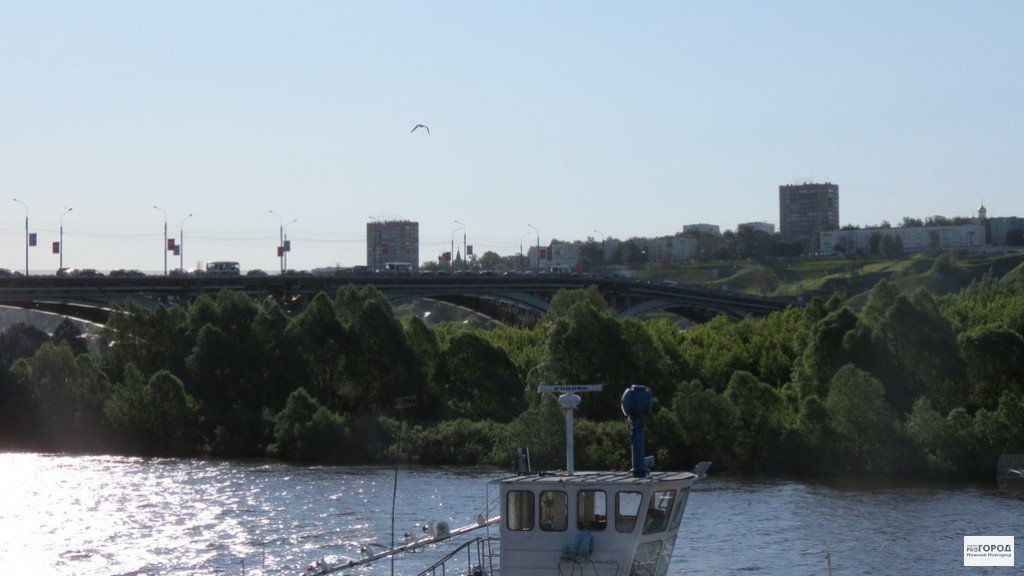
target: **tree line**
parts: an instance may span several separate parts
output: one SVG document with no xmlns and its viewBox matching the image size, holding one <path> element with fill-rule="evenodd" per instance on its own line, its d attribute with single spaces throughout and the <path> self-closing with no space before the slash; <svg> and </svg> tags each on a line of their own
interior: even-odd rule
<svg viewBox="0 0 1024 576">
<path fill-rule="evenodd" d="M 557 293 L 548 314 L 533 327 L 474 328 L 452 322 L 429 328 L 417 317 L 399 321 L 383 296 L 371 287 L 344 287 L 334 295 L 318 294 L 303 311 L 288 317 L 277 303 L 228 291 L 181 306 L 147 309 L 125 302 L 111 316 L 91 353 L 72 324 L 65 321 L 51 336 L 22 324 L 0 333 L 0 448 L 220 457 L 271 457 L 318 462 L 363 463 L 404 459 L 425 463 L 506 465 L 517 446 L 529 446 L 535 466 L 554 468 L 564 465 L 563 417 L 552 396 L 535 392 L 540 384 L 602 383 L 604 391 L 585 396 L 577 421 L 577 461 L 579 467 L 628 468 L 628 425 L 617 404 L 622 391 L 631 384 L 647 384 L 656 399 L 647 443 L 662 468 L 688 468 L 699 460 L 712 459 L 720 469 L 749 473 L 991 478 L 1000 454 L 1024 451 L 1024 279 L 1011 275 L 977 282 L 958 294 L 937 299 L 923 289 L 906 296 L 886 281 L 875 286 L 862 310 L 851 310 L 838 299 L 820 300 L 759 319 L 732 320 L 723 317 L 683 330 L 670 319 L 619 319 L 594 288 Z M 398 409 L 394 399 L 415 396 L 415 406 Z"/>
</svg>

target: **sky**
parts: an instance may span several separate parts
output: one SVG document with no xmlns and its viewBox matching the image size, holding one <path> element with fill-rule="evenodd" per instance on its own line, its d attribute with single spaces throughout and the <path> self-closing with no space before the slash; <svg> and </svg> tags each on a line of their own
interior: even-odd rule
<svg viewBox="0 0 1024 576">
<path fill-rule="evenodd" d="M 489 249 L 506 256 L 539 241 L 671 235 L 691 223 L 713 223 L 730 230 L 743 221 L 778 222 L 778 186 L 796 182 L 829 181 L 840 185 L 840 223 L 864 226 L 911 217 L 970 215 L 983 201 L 991 216 L 1024 216 L 1024 42 L 1024 1 L 693 1 L 643 2 L 555 1 L 473 2 L 371 1 L 289 2 L 229 1 L 19 2 L 0 0 L 0 267 L 25 268 L 25 216 L 40 245 L 29 249 L 30 270 L 46 274 L 59 266 L 51 247 L 63 222 L 65 267 L 162 271 L 164 211 L 171 238 L 184 237 L 184 268 L 215 260 L 238 260 L 244 269 L 276 270 L 280 225 L 288 222 L 289 268 L 366 264 L 365 224 L 372 217 L 420 222 L 420 261 L 433 260 L 464 233 L 478 255 Z"/>
</svg>

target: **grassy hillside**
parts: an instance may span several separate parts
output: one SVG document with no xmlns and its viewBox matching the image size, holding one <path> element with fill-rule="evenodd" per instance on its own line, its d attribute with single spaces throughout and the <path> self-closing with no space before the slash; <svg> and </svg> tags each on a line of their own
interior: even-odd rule
<svg viewBox="0 0 1024 576">
<path fill-rule="evenodd" d="M 775 297 L 827 297 L 838 292 L 856 305 L 868 290 L 881 280 L 889 280 L 907 294 L 922 286 L 939 295 L 958 291 L 987 274 L 998 277 L 1010 274 L 1024 276 L 1024 251 L 1009 254 L 987 255 L 938 255 L 918 254 L 899 260 L 861 257 L 799 258 L 709 262 L 677 263 L 667 268 L 651 267 L 636 274 L 638 278 L 656 281 L 668 281 L 754 295 L 762 294 Z"/>
</svg>

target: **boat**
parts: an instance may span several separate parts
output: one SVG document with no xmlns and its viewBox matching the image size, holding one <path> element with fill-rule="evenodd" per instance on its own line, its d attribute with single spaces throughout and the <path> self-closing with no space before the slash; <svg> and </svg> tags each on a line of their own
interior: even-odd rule
<svg viewBox="0 0 1024 576">
<path fill-rule="evenodd" d="M 438 560 L 422 567 L 417 576 L 447 576 L 451 574 L 478 576 L 664 576 L 668 569 L 692 484 L 705 476 L 711 462 L 702 462 L 691 472 L 656 471 L 651 456 L 645 456 L 644 420 L 651 410 L 652 396 L 645 386 L 633 385 L 622 396 L 622 410 L 631 422 L 632 469 L 628 471 L 575 471 L 573 448 L 573 413 L 582 400 L 577 393 L 599 391 L 602 385 L 540 386 L 538 392 L 556 392 L 566 420 L 566 469 L 552 472 L 531 472 L 528 451 L 520 450 L 515 475 L 487 483 L 487 506 L 472 524 L 452 529 L 446 522 L 429 522 L 421 536 L 406 535 L 404 543 L 363 550 L 361 558 L 324 557 L 306 567 L 306 576 L 349 573 L 389 557 L 393 559 L 395 555 L 421 551 L 426 547 L 466 537 L 464 541 Z"/>
</svg>

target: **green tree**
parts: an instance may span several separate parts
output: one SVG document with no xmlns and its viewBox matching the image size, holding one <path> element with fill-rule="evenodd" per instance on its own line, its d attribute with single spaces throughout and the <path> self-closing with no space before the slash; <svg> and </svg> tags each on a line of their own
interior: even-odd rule
<svg viewBox="0 0 1024 576">
<path fill-rule="evenodd" d="M 883 236 L 880 232 L 875 232 L 870 235 L 869 240 L 869 253 L 875 255 L 880 253 L 881 240 Z"/>
<path fill-rule="evenodd" d="M 924 456 L 927 469 L 934 474 L 947 474 L 955 471 L 956 463 L 963 459 L 956 441 L 955 432 L 949 421 L 932 408 L 930 401 L 926 398 L 919 398 L 907 416 L 904 426 L 907 435 L 914 443 Z"/>
<path fill-rule="evenodd" d="M 927 291 L 920 289 L 909 298 L 900 296 L 874 329 L 871 336 L 875 351 L 872 371 L 885 383 L 886 397 L 899 414 L 908 412 L 919 395 L 928 396 L 937 410 L 946 411 L 965 403 L 968 391 L 965 380 L 963 363 L 957 353 L 957 340 L 951 325 L 942 315 L 934 299 Z"/>
<path fill-rule="evenodd" d="M 333 299 L 334 304 L 338 317 L 346 328 L 353 324 L 362 312 L 366 303 L 373 302 L 381 308 L 389 310 L 390 306 L 381 292 L 371 285 L 365 285 L 359 287 L 349 284 L 337 291 Z"/>
<path fill-rule="evenodd" d="M 194 335 L 189 332 L 186 315 L 180 306 L 166 307 L 160 306 L 150 311 L 129 300 L 115 307 L 109 316 L 108 323 L 101 333 L 101 349 L 105 350 L 105 371 L 116 379 L 123 375 L 128 365 L 133 365 L 144 374 L 152 374 L 161 370 L 167 370 L 175 374 L 187 375 L 186 360 L 194 342 Z M 202 298 L 193 305 L 192 310 L 201 305 Z"/>
<path fill-rule="evenodd" d="M 495 443 L 495 450 L 506 463 L 519 447 L 529 447 L 532 466 L 536 470 L 547 470 L 565 468 L 565 439 L 564 417 L 553 394 L 538 395 L 538 403 L 525 411 L 503 428 Z"/>
<path fill-rule="evenodd" d="M 276 412 L 282 408 L 287 396 L 309 378 L 299 348 L 299 343 L 288 334 L 289 319 L 275 301 L 269 300 L 263 304 L 262 308 L 253 325 L 253 336 L 259 351 L 259 377 L 265 392 L 261 406 Z"/>
<path fill-rule="evenodd" d="M 892 309 L 900 295 L 899 289 L 893 284 L 883 279 L 875 285 L 869 293 L 867 302 L 865 307 L 861 314 L 861 318 L 868 324 L 873 327 L 877 327 L 884 319 L 888 311 Z"/>
<path fill-rule="evenodd" d="M 141 373 L 132 366 L 126 371 L 124 383 L 115 385 L 104 405 L 104 413 L 118 435 L 119 443 L 134 453 L 165 455 L 186 455 L 195 453 L 201 440 L 197 430 L 199 415 L 194 399 L 186 393 L 182 381 L 168 371 L 159 371 L 146 381 Z"/>
<path fill-rule="evenodd" d="M 307 393 L 304 388 L 299 388 L 290 395 L 282 411 L 276 416 L 274 426 L 274 442 L 269 448 L 269 452 L 275 456 L 301 460 L 343 461 L 350 445 L 345 418 L 332 412 Z"/>
<path fill-rule="evenodd" d="M 1020 228 L 1013 228 L 1007 232 L 1005 236 L 1005 241 L 1008 246 L 1024 246 L 1024 229 Z"/>
<path fill-rule="evenodd" d="M 468 418 L 472 420 L 492 420 L 508 422 L 521 413 L 525 407 L 524 386 L 514 365 L 505 352 L 478 336 L 464 332 L 455 336 L 443 354 L 447 369 L 448 379 L 444 387 L 444 401 L 448 418 Z"/>
<path fill-rule="evenodd" d="M 950 282 L 958 288 L 969 278 L 970 272 L 963 267 L 957 264 L 952 254 L 948 253 L 937 256 L 930 271 L 938 278 Z"/>
<path fill-rule="evenodd" d="M 271 388 L 267 380 L 266 356 L 255 328 L 261 309 L 245 294 L 222 290 L 215 298 L 199 297 L 188 312 L 188 333 L 194 344 L 186 361 L 188 377 L 185 381 L 186 391 L 200 402 L 203 424 L 212 454 L 228 456 L 255 456 L 262 453 L 270 437 L 262 415 Z"/>
<path fill-rule="evenodd" d="M 621 322 L 609 313 L 600 311 L 586 301 L 573 304 L 564 317 L 556 320 L 551 327 L 548 342 L 549 357 L 554 372 L 563 383 L 600 383 L 604 385 L 603 391 L 587 401 L 580 410 L 583 416 L 599 420 L 615 417 L 619 411 L 618 400 L 623 390 L 633 383 L 637 368 L 631 355 L 622 354 L 628 350 L 628 345 L 622 334 Z"/>
<path fill-rule="evenodd" d="M 847 335 L 857 327 L 858 319 L 852 312 L 844 308 L 828 315 L 813 327 L 806 349 L 795 365 L 793 378 L 798 387 L 801 399 L 813 395 L 824 397 L 827 393 L 827 385 L 840 366 L 850 361 L 850 348 L 845 344 Z"/>
<path fill-rule="evenodd" d="M 754 324 L 750 321 L 743 321 L 736 323 L 724 316 L 717 316 L 708 322 L 686 330 L 683 335 L 683 355 L 693 375 L 706 386 L 720 392 L 724 391 L 733 372 L 737 370 L 752 371 L 756 369 L 748 352 L 747 343 Z"/>
<path fill-rule="evenodd" d="M 619 244 L 617 248 L 617 260 L 628 268 L 636 270 L 642 268 L 646 263 L 646 255 L 643 250 L 632 238 Z"/>
<path fill-rule="evenodd" d="M 500 255 L 492 251 L 485 251 L 478 262 L 481 269 L 488 270 L 500 271 L 505 268 L 503 260 Z"/>
<path fill-rule="evenodd" d="M 480 332 L 479 334 L 493 344 L 505 351 L 518 369 L 521 378 L 525 381 L 527 375 L 532 368 L 546 361 L 547 352 L 546 331 L 543 326 L 533 330 L 512 326 L 501 326 L 496 328 Z"/>
<path fill-rule="evenodd" d="M 830 427 L 828 407 L 816 394 L 800 399 L 795 428 L 801 443 L 798 450 L 799 464 L 801 471 L 820 473 L 828 471 L 835 460 L 830 453 L 836 442 L 835 433 Z"/>
<path fill-rule="evenodd" d="M 267 384 L 264 379 L 263 352 L 253 327 L 261 311 L 250 298 L 243 293 L 224 290 L 214 299 L 203 297 L 197 300 L 198 305 L 189 310 L 189 333 L 194 335 L 194 345 L 186 360 L 189 376 L 186 387 L 190 394 L 205 403 L 208 411 L 237 410 L 261 411 L 265 401 Z"/>
<path fill-rule="evenodd" d="M 45 332 L 33 326 L 23 323 L 17 323 L 0 332 L 0 369 L 5 374 L 9 371 L 12 365 L 19 359 L 33 356 L 43 344 L 49 340 Z"/>
<path fill-rule="evenodd" d="M 492 463 L 503 465 L 508 463 L 504 454 L 495 455 L 495 445 L 502 430 L 500 426 L 489 420 L 481 421 L 461 418 L 443 421 L 427 426 L 416 426 L 408 431 L 403 441 L 402 452 L 421 464 L 475 465 Z"/>
<path fill-rule="evenodd" d="M 705 460 L 730 463 L 734 460 L 733 451 L 735 436 L 733 412 L 729 404 L 723 396 L 709 389 L 705 389 L 697 379 L 679 384 L 671 404 L 671 412 L 675 422 L 673 429 L 677 435 L 677 442 L 671 450 L 684 462 L 694 462 Z"/>
<path fill-rule="evenodd" d="M 405 325 L 405 333 L 406 339 L 416 356 L 424 376 L 428 382 L 432 380 L 441 358 L 440 348 L 434 332 L 418 317 L 411 317 Z"/>
<path fill-rule="evenodd" d="M 68 345 L 74 355 L 79 355 L 87 352 L 87 346 L 82 332 L 77 325 L 67 318 L 64 318 L 58 325 L 51 336 L 51 341 L 56 344 L 64 343 Z"/>
<path fill-rule="evenodd" d="M 595 270 L 605 264 L 603 242 L 597 242 L 592 239 L 588 239 L 581 247 L 580 252 L 579 263 L 585 271 L 590 271 Z"/>
<path fill-rule="evenodd" d="M 779 421 L 780 400 L 774 389 L 758 380 L 754 375 L 743 371 L 737 371 L 733 375 L 723 395 L 730 408 L 735 434 L 733 449 L 735 460 L 734 465 L 741 469 L 750 470 L 761 470 L 769 467 L 773 464 L 772 457 L 778 453 L 778 442 L 782 428 Z"/>
<path fill-rule="evenodd" d="M 351 326 L 352 352 L 346 379 L 345 393 L 350 406 L 354 408 L 368 408 L 376 412 L 393 413 L 395 399 L 400 397 L 415 396 L 421 399 L 428 392 L 423 371 L 417 361 L 417 355 L 406 339 L 404 330 L 399 322 L 395 319 L 389 306 L 376 299 L 366 300 Z M 426 416 L 421 405 L 412 411 L 413 416 Z"/>
<path fill-rule="evenodd" d="M 1024 339 L 1018 332 L 1002 327 L 986 327 L 959 334 L 957 341 L 958 350 L 966 365 L 966 381 L 971 384 L 970 400 L 973 406 L 995 409 L 1004 392 L 1024 395 Z"/>
<path fill-rule="evenodd" d="M 904 254 L 902 240 L 897 234 L 885 234 L 881 239 L 879 245 L 879 251 L 882 257 L 886 259 L 895 259 L 904 257 Z"/>
<path fill-rule="evenodd" d="M 685 339 L 684 332 L 680 330 L 676 322 L 663 319 L 654 319 L 643 322 L 642 327 L 648 334 L 654 351 L 658 354 L 665 371 L 665 378 L 672 382 L 682 382 L 690 371 L 687 360 L 683 352 L 683 347 Z M 675 385 L 669 394 L 675 394 Z M 665 404 L 669 403 L 670 398 L 665 398 Z"/>
<path fill-rule="evenodd" d="M 668 359 L 647 328 L 645 323 L 633 318 L 627 318 L 620 323 L 620 333 L 627 346 L 626 351 L 631 359 L 631 363 L 635 368 L 634 381 L 645 384 L 656 398 L 667 403 L 675 391 L 675 384 L 682 375 L 673 376 Z"/>
<path fill-rule="evenodd" d="M 330 299 L 325 294 L 319 293 L 306 308 L 289 322 L 286 335 L 293 342 L 308 376 L 306 387 L 311 391 L 312 395 L 330 407 L 339 408 L 347 357 L 351 347 L 349 334 L 340 321 Z"/>
<path fill-rule="evenodd" d="M 43 447 L 51 449 L 88 449 L 102 445 L 105 431 L 103 412 L 103 404 L 109 392 L 109 385 L 106 377 L 94 359 L 84 355 L 76 358 L 66 345 L 58 346 L 46 341 L 31 358 L 19 359 L 11 369 L 11 374 L 20 388 L 26 391 L 31 403 L 35 436 Z"/>
<path fill-rule="evenodd" d="M 843 461 L 849 471 L 885 472 L 890 470 L 892 451 L 892 438 L 896 432 L 896 422 L 892 409 L 886 402 L 884 386 L 869 374 L 852 365 L 845 365 L 837 371 L 830 384 L 828 395 L 825 403 L 829 413 L 829 425 L 839 436 L 838 448 L 845 457 Z"/>
<path fill-rule="evenodd" d="M 591 285 L 584 289 L 569 290 L 563 289 L 558 290 L 552 297 L 547 315 L 548 319 L 556 319 L 566 316 L 570 308 L 577 302 L 586 302 L 597 311 L 602 313 L 611 312 L 611 308 L 600 292 L 596 285 Z"/>
</svg>

